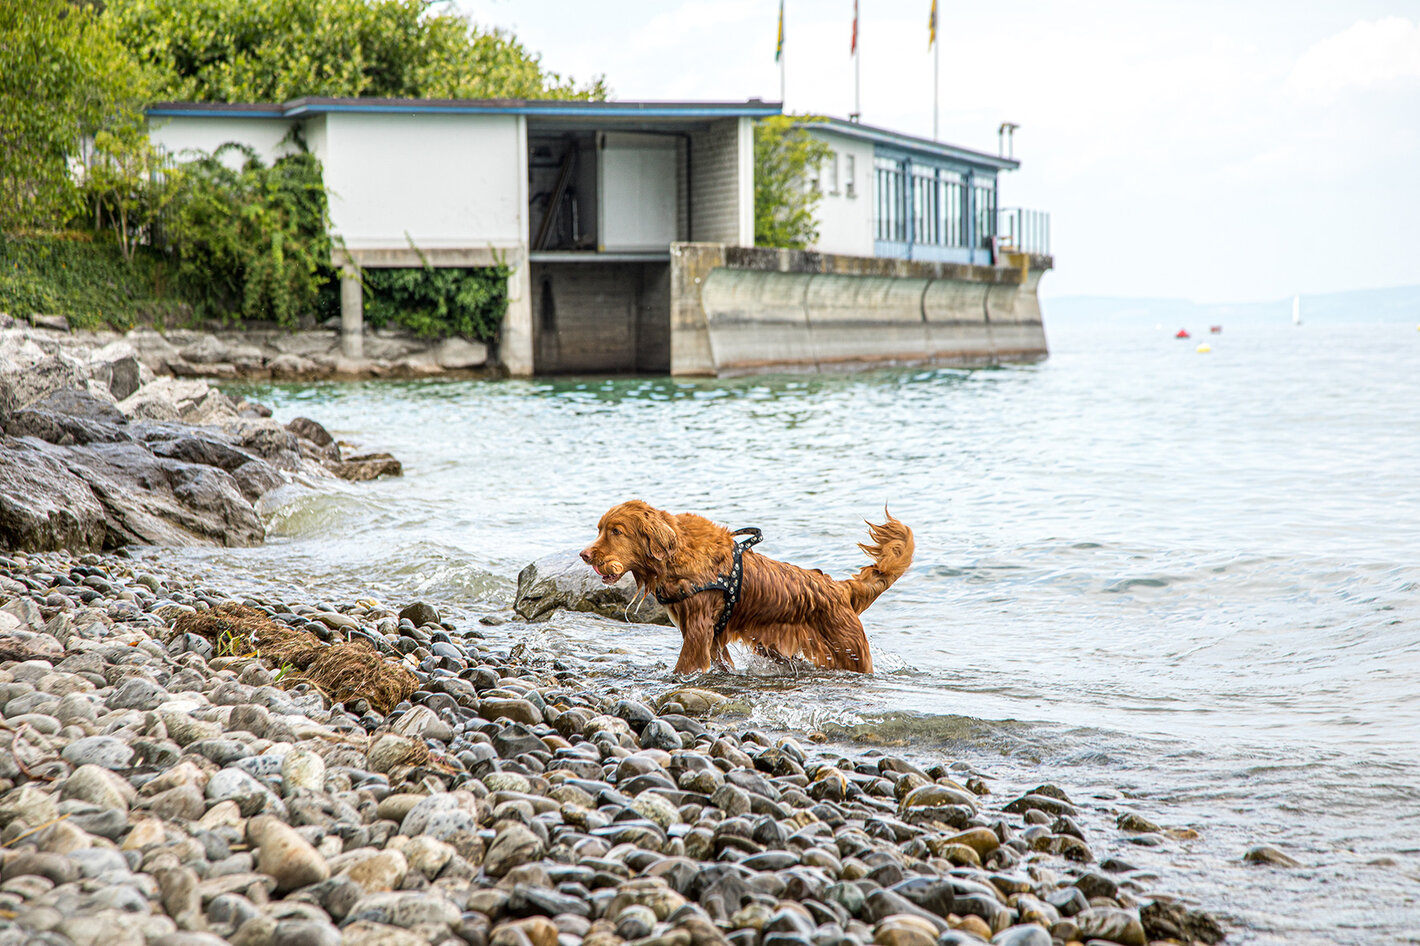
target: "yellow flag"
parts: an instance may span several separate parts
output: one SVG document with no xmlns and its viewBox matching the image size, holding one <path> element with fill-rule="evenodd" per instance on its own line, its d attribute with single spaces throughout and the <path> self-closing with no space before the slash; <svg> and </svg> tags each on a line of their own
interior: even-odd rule
<svg viewBox="0 0 1420 946">
<path fill-rule="evenodd" d="M 932 0 L 929 21 L 929 43 L 928 48 L 930 50 L 936 41 L 937 15 L 937 0 Z"/>
</svg>

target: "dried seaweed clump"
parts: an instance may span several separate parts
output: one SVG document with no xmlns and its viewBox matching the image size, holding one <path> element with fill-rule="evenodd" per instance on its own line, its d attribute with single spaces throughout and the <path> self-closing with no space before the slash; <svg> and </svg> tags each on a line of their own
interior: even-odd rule
<svg viewBox="0 0 1420 946">
<path fill-rule="evenodd" d="M 288 687 L 302 681 L 308 683 L 323 693 L 333 702 L 346 702 L 362 698 L 377 712 L 387 714 L 399 703 L 413 695 L 418 686 L 418 678 L 406 667 L 385 659 L 367 641 L 356 641 L 324 647 L 309 666 L 283 681 Z"/>
<path fill-rule="evenodd" d="M 298 670 L 307 667 L 326 646 L 319 638 L 309 632 L 292 628 L 271 619 L 258 610 L 236 603 L 224 603 L 203 611 L 181 614 L 172 623 L 177 633 L 190 633 L 208 640 L 218 656 L 258 657 L 277 667 L 290 666 Z"/>
<path fill-rule="evenodd" d="M 204 611 L 183 614 L 172 622 L 176 632 L 198 635 L 212 644 L 218 656 L 257 657 L 275 667 L 294 670 L 281 678 L 281 685 L 288 688 L 302 682 L 310 684 L 335 703 L 363 699 L 379 713 L 386 713 L 415 692 L 419 681 L 408 668 L 383 658 L 366 640 L 329 645 L 307 631 L 293 629 L 271 619 L 258 610 L 235 603 L 225 603 Z"/>
</svg>

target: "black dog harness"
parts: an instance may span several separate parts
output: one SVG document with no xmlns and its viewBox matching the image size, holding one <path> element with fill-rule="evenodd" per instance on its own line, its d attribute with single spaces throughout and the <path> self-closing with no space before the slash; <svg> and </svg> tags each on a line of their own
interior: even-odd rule
<svg viewBox="0 0 1420 946">
<path fill-rule="evenodd" d="M 748 536 L 744 540 L 734 542 L 732 566 L 728 574 L 718 576 L 715 580 L 674 596 L 664 596 L 658 592 L 654 595 L 662 606 L 678 603 L 700 593 L 717 590 L 724 594 L 724 606 L 715 624 L 713 635 L 717 639 L 726 628 L 741 595 L 743 572 L 742 558 L 744 551 L 763 540 L 761 529 L 750 527 L 736 530 L 734 536 Z"/>
</svg>

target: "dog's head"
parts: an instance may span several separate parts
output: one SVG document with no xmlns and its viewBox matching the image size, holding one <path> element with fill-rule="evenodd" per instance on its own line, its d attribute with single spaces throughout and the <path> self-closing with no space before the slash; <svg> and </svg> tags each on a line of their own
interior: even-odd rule
<svg viewBox="0 0 1420 946">
<path fill-rule="evenodd" d="M 637 499 L 616 505 L 600 518 L 597 539 L 580 553 L 583 560 L 593 567 L 606 583 L 613 583 L 629 571 L 642 583 L 663 572 L 667 562 L 679 547 L 675 520 L 667 513 Z"/>
</svg>

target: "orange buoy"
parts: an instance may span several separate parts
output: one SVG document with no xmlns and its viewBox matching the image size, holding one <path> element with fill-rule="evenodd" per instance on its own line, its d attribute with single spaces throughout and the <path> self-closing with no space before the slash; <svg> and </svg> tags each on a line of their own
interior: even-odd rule
<svg viewBox="0 0 1420 946">
<path fill-rule="evenodd" d="M 1176 333 L 1175 338 L 1180 339 L 1187 339 L 1191 337 L 1189 333 L 1186 329 L 1181 329 Z"/>
</svg>

